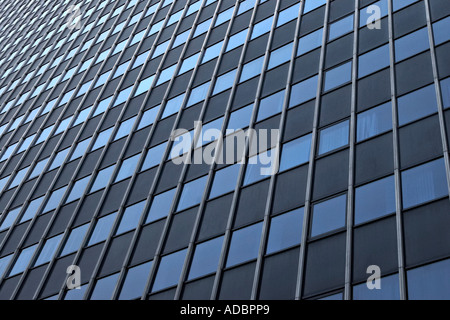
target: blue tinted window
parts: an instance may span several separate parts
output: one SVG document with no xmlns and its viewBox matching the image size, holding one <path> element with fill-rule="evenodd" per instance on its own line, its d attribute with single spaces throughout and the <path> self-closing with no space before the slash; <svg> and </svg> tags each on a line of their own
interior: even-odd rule
<svg viewBox="0 0 450 320">
<path fill-rule="evenodd" d="M 206 49 L 201 63 L 204 63 L 210 61 L 219 56 L 221 49 L 223 45 L 223 41 L 220 42 Z"/>
<path fill-rule="evenodd" d="M 37 247 L 37 244 L 30 247 L 26 248 L 22 250 L 13 267 L 8 276 L 12 276 L 20 273 L 24 271 L 28 265 Z"/>
<path fill-rule="evenodd" d="M 71 191 L 68 196 L 66 200 L 66 204 L 77 199 L 81 198 L 86 188 L 91 177 L 92 176 L 88 176 L 84 178 L 76 181 L 72 187 Z"/>
<path fill-rule="evenodd" d="M 351 81 L 352 73 L 352 64 L 353 63 L 349 62 L 345 64 L 325 72 L 325 76 L 324 91 L 330 90 L 350 81 Z"/>
<path fill-rule="evenodd" d="M 316 97 L 318 78 L 319 77 L 315 76 L 292 86 L 289 107 L 292 107 L 299 104 L 303 103 Z"/>
<path fill-rule="evenodd" d="M 229 120 L 228 127 L 227 125 L 227 130 L 238 130 L 247 127 L 249 124 L 253 109 L 253 104 L 249 105 L 231 113 Z"/>
<path fill-rule="evenodd" d="M 45 197 L 43 195 L 42 197 L 32 200 L 28 205 L 28 206 L 20 221 L 21 222 L 23 222 L 32 219 L 38 212 L 38 210 L 43 201 Z"/>
<path fill-rule="evenodd" d="M 280 11 L 277 22 L 276 27 L 278 27 L 284 24 L 297 18 L 299 14 L 299 3 L 288 8 L 281 11 Z"/>
<path fill-rule="evenodd" d="M 396 11 L 413 3 L 419 0 L 393 0 L 393 10 Z"/>
<path fill-rule="evenodd" d="M 380 278 L 381 289 L 374 289 L 370 290 L 367 286 L 367 283 L 360 284 L 353 287 L 353 300 L 400 300 L 400 295 L 398 273 L 393 275 Z"/>
<path fill-rule="evenodd" d="M 112 297 L 113 292 L 118 280 L 120 273 L 115 274 L 99 280 L 98 279 L 93 290 L 90 300 L 110 300 Z"/>
<path fill-rule="evenodd" d="M 207 176 L 203 177 L 187 183 L 184 185 L 182 193 L 178 204 L 177 211 L 180 211 L 189 207 L 193 206 L 197 204 L 201 201 L 207 180 Z"/>
<path fill-rule="evenodd" d="M 326 4 L 326 0 L 305 0 L 304 8 L 303 13 L 304 14 L 309 12 L 325 4 Z"/>
<path fill-rule="evenodd" d="M 148 276 L 153 262 L 149 262 L 129 269 L 122 288 L 119 297 L 120 300 L 129 300 L 133 299 L 140 298 L 144 292 L 147 281 Z"/>
<path fill-rule="evenodd" d="M 273 16 L 270 17 L 254 25 L 254 27 L 252 32 L 251 39 L 254 39 L 270 31 L 272 25 L 273 17 Z"/>
<path fill-rule="evenodd" d="M 22 207 L 18 207 L 9 211 L 3 221 L 0 227 L 0 230 L 6 229 L 10 227 L 13 224 L 21 210 Z M 3 214 L 2 217 L 3 219 Z"/>
<path fill-rule="evenodd" d="M 91 138 L 89 138 L 84 140 L 77 143 L 77 145 L 70 158 L 70 162 L 71 161 L 80 157 L 89 150 L 87 150 L 87 149 L 91 140 Z M 61 153 L 61 158 L 59 153 L 58 153 L 53 162 L 50 168 L 55 167 L 59 167 L 62 163 L 63 159 L 64 161 L 65 155 Z"/>
<path fill-rule="evenodd" d="M 337 38 L 353 30 L 354 21 L 354 17 L 355 16 L 351 15 L 346 17 L 331 24 L 329 28 L 329 40 L 332 40 Z"/>
<path fill-rule="evenodd" d="M 396 209 L 395 192 L 395 180 L 393 175 L 389 177 L 385 178 L 360 187 L 356 188 L 355 195 L 355 224 L 361 223 L 381 217 L 388 214 L 394 213 Z"/>
<path fill-rule="evenodd" d="M 450 108 L 450 78 L 446 78 L 448 79 L 445 79 L 440 82 L 441 86 L 442 93 L 443 105 L 444 109 Z"/>
<path fill-rule="evenodd" d="M 13 254 L 10 255 L 2 258 L 0 258 L 0 277 L 2 277 L 10 261 L 13 256 Z"/>
<path fill-rule="evenodd" d="M 197 62 L 199 55 L 199 53 L 197 53 L 183 60 L 183 62 L 178 72 L 178 75 L 182 74 L 190 70 L 194 69 L 195 66 Z"/>
<path fill-rule="evenodd" d="M 147 223 L 157 220 L 166 216 L 169 214 L 174 197 L 176 189 L 172 189 L 156 196 L 154 198 L 147 217 L 146 222 Z"/>
<path fill-rule="evenodd" d="M 247 63 L 243 66 L 241 75 L 240 80 L 240 82 L 243 82 L 249 79 L 261 74 L 263 64 L 264 60 L 264 56 Z"/>
<path fill-rule="evenodd" d="M 439 159 L 425 164 L 406 171 L 402 172 L 402 184 L 403 206 L 404 208 L 408 208 L 431 200 L 445 196 L 448 194 L 448 190 L 445 167 L 443 159 Z"/>
<path fill-rule="evenodd" d="M 89 224 L 85 224 L 72 230 L 69 237 L 66 242 L 64 248 L 61 253 L 60 256 L 75 252 L 79 249 L 89 227 Z"/>
<path fill-rule="evenodd" d="M 364 112 L 358 114 L 357 119 L 357 141 L 361 141 L 369 138 L 392 129 L 392 107 L 390 102 Z"/>
<path fill-rule="evenodd" d="M 243 45 L 246 39 L 248 31 L 248 29 L 246 29 L 230 37 L 227 46 L 226 51 L 229 51 L 239 46 Z"/>
<path fill-rule="evenodd" d="M 274 168 L 275 162 L 275 157 L 277 156 L 277 152 L 274 150 L 269 150 L 249 158 L 246 169 L 244 181 L 244 185 L 248 185 L 250 184 L 266 178 L 271 175 Z"/>
<path fill-rule="evenodd" d="M 119 128 L 116 133 L 114 140 L 117 140 L 130 134 L 131 131 L 136 118 L 137 117 L 133 117 L 124 121 L 120 124 Z"/>
<path fill-rule="evenodd" d="M 91 188 L 90 192 L 94 192 L 103 188 L 107 185 L 109 181 L 114 170 L 115 166 L 111 166 L 109 167 L 99 171 L 95 180 Z"/>
<path fill-rule="evenodd" d="M 209 198 L 213 198 L 226 193 L 233 191 L 235 188 L 240 167 L 240 164 L 236 164 L 223 169 L 216 171 L 210 193 Z"/>
<path fill-rule="evenodd" d="M 141 153 L 130 158 L 126 159 L 123 161 L 115 180 L 115 182 L 131 177 L 134 172 L 141 155 Z"/>
<path fill-rule="evenodd" d="M 159 110 L 159 106 L 152 108 L 144 112 L 137 128 L 137 130 L 139 130 L 154 123 L 155 120 Z"/>
<path fill-rule="evenodd" d="M 367 10 L 371 7 L 370 6 L 364 8 L 360 10 L 360 27 L 364 26 L 369 23 L 373 22 L 372 15 L 373 17 L 374 11 L 372 10 Z M 388 0 L 382 0 L 371 4 L 376 6 L 381 9 L 381 15 L 380 19 L 388 15 Z"/>
<path fill-rule="evenodd" d="M 167 146 L 167 143 L 163 143 L 148 150 L 141 169 L 143 171 L 153 167 L 157 165 L 161 162 L 163 155 Z"/>
<path fill-rule="evenodd" d="M 123 233 L 131 230 L 137 227 L 138 224 L 146 203 L 146 201 L 142 201 L 134 205 L 125 208 L 121 221 L 117 230 L 116 233 L 117 234 Z"/>
<path fill-rule="evenodd" d="M 313 32 L 307 35 L 300 38 L 299 41 L 297 55 L 301 55 L 307 52 L 317 48 L 321 46 L 322 44 L 323 33 L 323 29 L 319 29 L 319 30 Z"/>
<path fill-rule="evenodd" d="M 61 234 L 59 235 L 54 237 L 46 240 L 37 260 L 36 259 L 35 266 L 36 266 L 49 262 L 52 258 L 61 240 L 63 235 Z"/>
<path fill-rule="evenodd" d="M 111 97 L 109 97 L 100 101 L 95 110 L 92 116 L 93 117 L 104 112 L 108 107 L 112 99 L 112 95 Z"/>
<path fill-rule="evenodd" d="M 290 43 L 286 45 L 271 52 L 268 67 L 268 69 L 271 69 L 284 63 L 291 60 L 292 50 L 293 43 Z"/>
<path fill-rule="evenodd" d="M 450 17 L 448 17 L 444 19 L 437 22 L 433 23 L 433 28 L 435 45 L 438 45 L 450 40 L 450 33 L 447 31 L 450 30 Z"/>
<path fill-rule="evenodd" d="M 300 208 L 282 215 L 274 217 L 271 219 L 269 235 L 266 252 L 268 254 L 299 244 L 301 242 L 304 208 Z"/>
<path fill-rule="evenodd" d="M 260 102 L 260 104 L 258 112 L 257 121 L 259 121 L 265 119 L 282 111 L 285 96 L 285 92 L 284 90 L 267 97 L 262 99 Z"/>
<path fill-rule="evenodd" d="M 284 144 L 281 155 L 280 167 L 280 171 L 284 171 L 309 161 L 310 152 L 311 146 L 311 134 L 299 138 Z"/>
<path fill-rule="evenodd" d="M 319 154 L 323 154 L 336 149 L 344 146 L 348 144 L 349 140 L 349 120 L 342 122 L 328 128 L 322 130 L 320 133 Z"/>
<path fill-rule="evenodd" d="M 44 208 L 43 213 L 47 212 L 56 208 L 60 203 L 67 188 L 67 186 L 53 191 L 52 192 L 49 199 L 48 200 L 46 205 Z"/>
<path fill-rule="evenodd" d="M 345 227 L 346 223 L 346 217 L 347 195 L 342 195 L 337 197 L 336 197 L 314 205 L 313 208 L 313 215 L 311 231 L 311 235 L 312 237 L 316 236 L 338 229 Z"/>
<path fill-rule="evenodd" d="M 260 240 L 262 229 L 262 222 L 257 224 L 253 225 L 233 232 L 232 237 L 227 259 L 226 266 L 229 267 L 246 261 L 251 260 L 256 258 L 258 254 L 260 244 Z"/>
<path fill-rule="evenodd" d="M 227 10 L 222 12 L 218 15 L 214 26 L 217 26 L 225 22 L 226 21 L 230 20 L 234 10 L 234 7 L 231 7 L 231 8 Z"/>
<path fill-rule="evenodd" d="M 375 72 L 386 67 L 390 66 L 390 58 L 389 45 L 385 45 L 381 47 L 373 50 L 360 56 L 358 60 L 359 64 L 358 77 L 360 78 Z"/>
<path fill-rule="evenodd" d="M 132 86 L 129 87 L 120 91 L 113 105 L 114 106 L 116 106 L 120 104 L 125 102 L 128 98 L 129 97 L 131 92 L 133 88 Z"/>
<path fill-rule="evenodd" d="M 138 86 L 134 94 L 134 96 L 137 96 L 149 90 L 152 84 L 154 79 L 154 75 L 140 81 Z"/>
<path fill-rule="evenodd" d="M 218 266 L 220 255 L 222 248 L 223 241 L 223 237 L 218 237 L 220 238 L 213 239 L 197 245 L 195 249 L 194 254 L 189 273 L 188 280 L 203 276 L 216 271 Z"/>
<path fill-rule="evenodd" d="M 92 147 L 91 151 L 93 151 L 104 146 L 108 141 L 112 133 L 113 129 L 113 127 L 110 128 L 105 130 L 99 133 Z M 86 152 L 86 150 L 84 150 L 82 151 Z"/>
<path fill-rule="evenodd" d="M 177 284 L 179 280 L 184 262 L 187 250 L 183 250 L 178 252 L 162 257 L 158 269 L 152 288 L 152 292 L 154 292 Z"/>
<path fill-rule="evenodd" d="M 408 296 L 410 300 L 446 300 L 450 299 L 450 273 L 448 272 L 450 269 L 450 260 L 445 260 L 407 271 L 408 287 Z"/>
<path fill-rule="evenodd" d="M 395 58 L 397 62 L 405 59 L 425 50 L 429 48 L 428 32 L 428 28 L 426 27 L 419 30 L 401 38 L 395 40 Z"/>
<path fill-rule="evenodd" d="M 410 122 L 424 117 L 433 113 L 437 112 L 437 104 L 436 93 L 434 84 L 421 89 L 420 89 L 408 94 L 398 98 L 398 110 L 399 124 L 403 125 Z"/>
<path fill-rule="evenodd" d="M 190 94 L 189 99 L 186 106 L 187 107 L 191 106 L 205 99 L 208 92 L 208 90 L 210 86 L 210 82 L 208 82 L 204 84 L 197 87 L 193 89 L 192 90 Z"/>
<path fill-rule="evenodd" d="M 100 242 L 106 240 L 110 233 L 115 220 L 117 215 L 117 211 L 116 213 L 110 214 L 101 218 L 97 221 L 96 225 L 93 231 L 88 244 L 89 246 Z"/>
<path fill-rule="evenodd" d="M 214 89 L 213 94 L 216 94 L 231 88 L 234 82 L 235 77 L 237 69 L 236 69 L 229 72 L 218 77 L 216 81 Z"/>
<path fill-rule="evenodd" d="M 157 86 L 165 82 L 170 80 L 174 74 L 174 72 L 176 68 L 177 65 L 176 64 L 174 65 L 163 70 L 162 70 L 160 74 L 157 82 L 156 85 Z"/>
<path fill-rule="evenodd" d="M 64 300 L 83 300 L 84 295 L 88 286 L 87 284 L 82 286 L 78 289 L 76 289 L 68 290 L 65 295 Z"/>
</svg>

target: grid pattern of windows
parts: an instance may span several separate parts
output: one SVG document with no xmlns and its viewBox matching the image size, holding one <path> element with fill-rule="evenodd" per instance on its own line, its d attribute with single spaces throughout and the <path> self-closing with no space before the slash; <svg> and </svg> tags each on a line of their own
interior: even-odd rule
<svg viewBox="0 0 450 320">
<path fill-rule="evenodd" d="M 40 1 L 0 3 L 0 276 L 0 299 L 397 299 L 450 298 L 448 282 L 440 281 L 450 260 L 449 203 L 450 49 L 450 2 L 442 0 L 117 0 Z M 280 133 L 265 150 L 255 153 L 248 140 L 234 163 L 199 164 L 181 160 L 223 145 L 246 129 L 278 129 Z M 81 290 L 68 290 L 65 284 L 67 266 L 76 265 L 82 269 Z M 381 268 L 382 291 L 367 291 L 367 268 L 373 264 Z M 268 175 L 261 175 L 265 160 L 279 153 L 279 169 Z M 195 121 L 219 134 L 199 137 Z M 380 9 L 380 17 L 372 17 L 374 5 Z M 179 148 L 185 140 L 190 142 L 188 150 Z M 175 129 L 185 129 L 174 138 Z"/>
</svg>

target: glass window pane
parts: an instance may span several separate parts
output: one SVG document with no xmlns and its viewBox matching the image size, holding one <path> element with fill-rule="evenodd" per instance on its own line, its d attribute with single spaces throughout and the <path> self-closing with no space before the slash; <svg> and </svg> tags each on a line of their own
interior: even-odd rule
<svg viewBox="0 0 450 320">
<path fill-rule="evenodd" d="M 313 205 L 313 215 L 311 232 L 311 236 L 313 237 L 338 229 L 345 227 L 346 223 L 346 219 L 347 195 L 342 195 Z"/>
<path fill-rule="evenodd" d="M 90 300 L 110 300 L 112 297 L 113 292 L 120 274 L 118 273 L 115 274 L 99 280 L 98 279 L 93 290 Z"/>
<path fill-rule="evenodd" d="M 429 48 L 428 32 L 428 28 L 426 27 L 421 29 L 396 40 L 395 41 L 395 56 L 396 62 L 403 60 L 412 56 Z"/>
<path fill-rule="evenodd" d="M 61 256 L 78 251 L 83 240 L 89 227 L 89 224 L 85 224 L 72 230 L 69 237 L 66 242 L 65 246 L 60 255 Z"/>
<path fill-rule="evenodd" d="M 301 55 L 319 47 L 322 45 L 323 33 L 323 28 L 320 29 L 300 38 L 299 41 L 298 46 L 297 55 Z"/>
<path fill-rule="evenodd" d="M 331 24 L 329 28 L 329 40 L 332 40 L 337 38 L 349 32 L 353 31 L 354 22 L 354 18 L 353 14 L 352 14 Z"/>
<path fill-rule="evenodd" d="M 369 110 L 358 114 L 357 119 L 357 140 L 358 142 L 369 138 L 392 129 L 392 107 L 391 102 L 389 102 Z"/>
<path fill-rule="evenodd" d="M 367 286 L 367 283 L 360 284 L 353 287 L 353 299 L 356 300 L 400 300 L 400 295 L 398 274 L 393 275 L 380 278 L 381 289 L 374 289 L 370 290 Z"/>
<path fill-rule="evenodd" d="M 226 265 L 228 267 L 250 260 L 254 259 L 257 257 L 260 245 L 260 240 L 262 229 L 262 223 L 259 223 L 233 232 L 231 240 L 230 248 L 228 254 Z"/>
<path fill-rule="evenodd" d="M 158 220 L 168 215 L 170 211 L 175 194 L 176 189 L 172 189 L 156 196 L 154 198 L 152 203 L 147 217 L 146 222 L 147 223 Z"/>
<path fill-rule="evenodd" d="M 119 297 L 120 300 L 129 300 L 133 299 L 140 298 L 144 292 L 147 281 L 148 276 L 153 262 L 149 262 L 129 269 L 127 274 L 122 288 Z"/>
<path fill-rule="evenodd" d="M 127 207 L 124 212 L 120 223 L 116 233 L 117 234 L 123 233 L 131 230 L 137 227 L 138 224 L 146 203 L 146 201 L 142 201 L 134 205 Z"/>
<path fill-rule="evenodd" d="M 382 69 L 390 65 L 390 58 L 389 45 L 385 45 L 369 52 L 359 56 L 359 64 L 358 77 L 360 78 Z"/>
<path fill-rule="evenodd" d="M 54 237 L 46 240 L 44 245 L 35 264 L 35 266 L 36 266 L 49 262 L 52 258 L 62 238 L 63 234 Z"/>
<path fill-rule="evenodd" d="M 421 89 L 420 89 L 408 94 L 398 98 L 398 110 L 399 124 L 402 125 L 416 120 L 437 112 L 437 104 L 436 93 L 434 84 Z"/>
<path fill-rule="evenodd" d="M 323 154 L 336 149 L 344 146 L 348 144 L 349 140 L 349 120 L 342 122 L 331 127 L 321 130 L 320 135 L 319 154 Z"/>
<path fill-rule="evenodd" d="M 450 299 L 450 273 L 448 272 L 450 269 L 450 260 L 449 259 L 438 262 L 414 269 L 408 271 L 407 274 L 408 284 L 408 298 L 411 300 L 446 300 Z"/>
<path fill-rule="evenodd" d="M 200 178 L 193 181 L 187 183 L 183 186 L 183 190 L 178 204 L 177 211 L 180 211 L 197 204 L 201 201 L 208 177 L 205 176 Z"/>
<path fill-rule="evenodd" d="M 108 215 L 103 217 L 98 220 L 90 238 L 88 245 L 90 246 L 92 245 L 100 242 L 106 240 L 110 233 L 115 220 L 117 215 L 117 212 Z"/>
<path fill-rule="evenodd" d="M 207 241 L 203 243 L 196 245 L 193 258 L 190 269 L 188 279 L 189 280 L 203 276 L 216 271 L 217 270 L 223 242 L 224 237 L 220 237 L 215 239 Z"/>
<path fill-rule="evenodd" d="M 284 171 L 309 161 L 310 154 L 311 148 L 311 134 L 310 134 L 284 144 L 282 149 L 280 165 L 280 171 Z"/>
<path fill-rule="evenodd" d="M 268 254 L 299 244 L 301 241 L 303 220 L 304 208 L 300 208 L 290 212 L 274 217 L 271 219 L 269 235 L 266 252 Z"/>
<path fill-rule="evenodd" d="M 289 108 L 300 104 L 312 99 L 316 97 L 318 79 L 317 75 L 313 77 L 299 83 L 293 86 L 292 86 L 290 99 Z"/>
<path fill-rule="evenodd" d="M 325 76 L 324 91 L 327 91 L 337 87 L 351 81 L 352 73 L 352 64 L 353 63 L 349 62 L 345 64 L 325 72 Z"/>
<path fill-rule="evenodd" d="M 238 174 L 240 169 L 240 164 L 236 164 L 223 169 L 216 171 L 210 193 L 209 198 L 213 198 L 232 191 L 235 189 L 237 181 Z"/>
<path fill-rule="evenodd" d="M 258 112 L 257 121 L 260 121 L 281 112 L 283 107 L 285 95 L 285 91 L 284 90 L 267 97 L 262 99 L 260 102 L 260 104 Z"/>
<path fill-rule="evenodd" d="M 28 265 L 37 247 L 37 244 L 30 247 L 26 248 L 22 250 L 14 265 L 9 274 L 9 276 L 12 276 L 20 273 L 24 271 Z"/>
<path fill-rule="evenodd" d="M 179 280 L 184 262 L 187 250 L 184 250 L 162 257 L 156 275 L 152 288 L 152 292 L 154 292 L 177 284 Z"/>
</svg>

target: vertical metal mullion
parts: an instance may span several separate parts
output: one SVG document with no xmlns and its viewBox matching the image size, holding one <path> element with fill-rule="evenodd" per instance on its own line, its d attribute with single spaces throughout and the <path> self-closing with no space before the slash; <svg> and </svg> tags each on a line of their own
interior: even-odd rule
<svg viewBox="0 0 450 320">
<path fill-rule="evenodd" d="M 355 184 L 356 144 L 356 115 L 357 93 L 358 60 L 359 23 L 359 1 L 355 0 L 354 10 L 353 43 L 352 68 L 352 91 L 351 104 L 350 127 L 349 160 L 349 171 L 347 196 L 346 235 L 345 283 L 344 292 L 344 300 L 352 300 L 352 283 L 353 231 L 354 212 Z"/>
<path fill-rule="evenodd" d="M 402 207 L 401 184 L 402 184 L 400 168 L 400 154 L 398 122 L 397 107 L 397 97 L 395 61 L 395 56 L 393 14 L 393 5 L 392 0 L 388 0 L 388 15 L 389 37 L 390 59 L 390 72 L 391 94 L 393 129 L 393 143 L 394 165 L 395 188 L 396 206 L 396 225 L 397 239 L 398 261 L 400 300 L 407 300 L 405 265 L 404 250 L 403 218 L 402 215 Z"/>
<path fill-rule="evenodd" d="M 321 98 L 323 80 L 325 56 L 328 33 L 328 25 L 330 6 L 330 0 L 327 0 L 325 7 L 322 44 L 319 63 L 318 82 L 316 95 L 313 127 L 312 134 L 310 155 L 307 182 L 302 233 L 302 238 L 300 250 L 299 265 L 295 299 L 298 300 L 302 298 L 306 264 L 306 249 L 308 245 L 307 242 L 309 234 L 309 227 L 311 212 L 311 206 L 313 189 L 314 173 L 317 146 L 318 144 L 318 134 Z"/>
</svg>

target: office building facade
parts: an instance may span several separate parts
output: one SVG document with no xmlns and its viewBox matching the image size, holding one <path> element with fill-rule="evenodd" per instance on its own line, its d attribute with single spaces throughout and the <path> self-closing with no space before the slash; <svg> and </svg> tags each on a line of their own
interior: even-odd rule
<svg viewBox="0 0 450 320">
<path fill-rule="evenodd" d="M 207 299 L 338 299 L 450 299 L 450 179 L 449 148 L 450 132 L 450 1 L 444 0 L 91 0 L 43 1 L 4 1 L 0 6 L 0 189 L 0 299 L 92 300 L 127 299 L 175 300 Z"/>
</svg>

